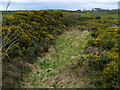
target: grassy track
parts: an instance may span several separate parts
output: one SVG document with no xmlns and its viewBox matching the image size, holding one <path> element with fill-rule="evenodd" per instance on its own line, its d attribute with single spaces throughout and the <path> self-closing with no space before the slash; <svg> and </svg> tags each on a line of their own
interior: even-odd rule
<svg viewBox="0 0 120 90">
<path fill-rule="evenodd" d="M 46 55 L 42 58 L 39 57 L 38 60 L 38 62 L 34 64 L 34 68 L 33 72 L 26 76 L 25 76 L 23 84 L 22 82 L 22 87 L 33 88 L 63 88 L 67 87 L 71 88 L 84 87 L 84 85 L 83 78 L 77 77 L 75 75 L 74 71 L 71 67 L 79 60 L 82 55 L 84 55 L 83 51 L 85 43 L 90 39 L 90 36 L 88 31 L 81 32 L 80 30 L 73 30 L 71 31 L 67 31 L 63 33 L 49 49 L 49 52 L 44 54 Z"/>
</svg>

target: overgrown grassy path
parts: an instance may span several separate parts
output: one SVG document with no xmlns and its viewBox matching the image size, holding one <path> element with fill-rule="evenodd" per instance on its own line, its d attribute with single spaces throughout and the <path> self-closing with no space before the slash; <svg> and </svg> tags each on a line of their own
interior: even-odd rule
<svg viewBox="0 0 120 90">
<path fill-rule="evenodd" d="M 84 53 L 83 51 L 84 49 L 85 44 L 90 38 L 89 32 L 87 31 L 82 32 L 79 30 L 70 30 L 72 31 L 67 31 L 63 33 L 49 49 L 49 52 L 45 54 L 46 55 L 42 58 L 38 58 L 38 62 L 34 64 L 34 68 L 33 72 L 26 76 L 24 80 L 25 80 L 23 84 L 22 85 L 23 87 L 32 88 L 67 88 L 67 87 L 72 88 L 76 88 L 83 87 L 84 85 L 84 81 L 83 83 L 82 78 L 76 76 L 72 67 L 73 65 L 77 63 L 77 62 Z"/>
</svg>

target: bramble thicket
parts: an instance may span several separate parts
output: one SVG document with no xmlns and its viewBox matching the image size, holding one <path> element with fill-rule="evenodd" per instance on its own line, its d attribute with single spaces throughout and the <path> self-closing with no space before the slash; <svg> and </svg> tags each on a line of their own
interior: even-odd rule
<svg viewBox="0 0 120 90">
<path fill-rule="evenodd" d="M 41 57 L 43 53 L 48 51 L 48 49 L 52 43 L 54 43 L 57 38 L 57 36 L 61 34 L 66 30 L 73 25 L 73 26 L 77 25 L 78 29 L 82 31 L 86 30 L 90 32 L 91 34 L 92 39 L 88 41 L 88 42 L 84 51 L 86 54 L 86 56 L 81 58 L 78 62 L 79 67 L 85 67 L 85 71 L 89 73 L 91 73 L 91 72 L 100 77 L 98 81 L 101 86 L 101 87 L 108 88 L 112 87 L 117 89 L 120 85 L 119 80 L 120 82 L 120 70 L 119 72 L 120 60 L 119 56 L 120 50 L 120 44 L 119 46 L 120 38 L 120 34 L 118 28 L 118 27 L 111 27 L 116 25 L 118 26 L 118 20 L 113 18 L 104 18 L 106 19 L 97 18 L 86 16 L 74 15 L 66 14 L 60 11 L 45 10 L 41 10 L 35 11 L 36 10 L 32 10 L 30 11 L 22 11 L 16 12 L 13 16 L 5 17 L 3 18 L 2 29 L 2 41 L 3 45 L 2 52 L 3 60 L 3 64 L 7 65 L 9 65 L 5 63 L 19 62 L 21 61 L 25 62 L 34 63 L 37 59 L 37 57 Z M 22 75 L 20 74 L 21 75 L 12 76 L 5 66 L 4 65 L 5 70 L 3 72 L 3 87 L 14 87 L 14 84 L 22 81 Z M 20 70 L 17 68 L 12 67 L 11 69 L 16 69 L 12 71 L 14 72 L 15 71 L 19 73 L 25 74 L 27 71 L 23 71 L 25 70 L 22 65 L 18 68 L 22 67 L 23 70 Z M 9 79 L 7 81 L 6 77 L 12 77 L 16 78 L 15 80 Z"/>
</svg>

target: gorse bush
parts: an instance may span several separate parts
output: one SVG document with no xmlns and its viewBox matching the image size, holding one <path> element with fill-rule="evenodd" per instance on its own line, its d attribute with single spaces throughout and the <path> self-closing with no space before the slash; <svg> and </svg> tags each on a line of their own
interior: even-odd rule
<svg viewBox="0 0 120 90">
<path fill-rule="evenodd" d="M 48 49 L 53 42 L 55 42 L 56 37 L 64 32 L 69 26 L 78 25 L 79 25 L 78 29 L 82 30 L 81 31 L 85 30 L 92 31 L 91 33 L 92 39 L 88 41 L 86 45 L 86 49 L 83 51 L 87 54 L 85 58 L 80 58 L 83 59 L 78 62 L 78 65 L 86 69 L 86 71 L 95 73 L 96 75 L 100 76 L 101 83 L 100 84 L 102 83 L 102 87 L 109 88 L 116 88 L 120 87 L 120 82 L 119 84 L 120 78 L 119 76 L 120 74 L 119 68 L 120 62 L 119 56 L 120 52 L 120 33 L 118 33 L 118 29 L 116 27 L 112 28 L 111 26 L 118 25 L 118 20 L 115 20 L 111 18 L 104 19 L 100 19 L 102 18 L 98 16 L 97 17 L 83 16 L 77 14 L 64 11 L 64 13 L 58 10 L 40 10 L 36 11 L 33 10 L 29 11 L 21 11 L 17 12 L 12 16 L 3 18 L 2 27 L 2 39 L 3 46 L 2 49 L 3 62 L 5 65 L 3 68 L 3 86 L 6 87 L 14 87 L 17 82 L 21 82 L 23 78 L 21 78 L 25 73 L 26 72 L 31 70 L 29 67 L 28 63 L 33 63 L 38 59 L 36 58 L 42 56 L 43 53 L 48 51 Z M 41 62 L 39 66 L 44 66 Z M 6 77 L 11 77 L 7 80 Z M 47 62 L 43 62 L 47 65 Z M 16 86 L 17 87 L 20 85 Z"/>
<path fill-rule="evenodd" d="M 3 37 L 3 50 L 2 48 L 4 60 L 7 60 L 14 57 L 24 56 L 26 54 L 27 56 L 28 51 L 33 47 L 36 49 L 32 51 L 35 53 L 42 52 L 48 48 L 52 42 L 54 42 L 56 35 L 63 33 L 63 30 L 67 28 L 66 27 L 63 22 L 63 14 L 61 12 L 57 11 L 49 11 L 45 10 L 35 11 L 31 10 L 33 11 L 22 11 L 18 12 L 14 15 L 10 17 L 5 17 L 3 20 L 3 25 L 2 29 Z M 38 55 L 37 53 L 36 55 Z"/>
<path fill-rule="evenodd" d="M 120 33 L 119 35 L 118 30 L 117 28 L 106 27 L 105 25 L 101 26 L 104 22 L 100 22 L 99 26 L 98 27 L 95 31 L 93 31 L 91 35 L 94 38 L 90 40 L 89 40 L 87 44 L 86 43 L 86 48 L 85 52 L 87 53 L 86 58 L 87 59 L 83 59 L 84 64 L 79 64 L 82 65 L 83 65 L 88 68 L 86 69 L 89 71 L 95 72 L 98 76 L 99 74 L 101 79 L 102 85 L 102 87 L 107 88 L 118 88 L 120 85 L 119 81 L 120 81 L 119 75 L 120 73 L 119 68 L 120 62 L 119 64 L 120 60 L 119 55 L 120 51 L 119 50 L 119 46 L 118 41 L 120 37 Z M 92 49 L 90 52 L 90 48 Z M 111 22 L 112 21 L 108 22 L 111 23 Z M 108 24 L 107 22 L 106 24 Z M 96 50 L 93 50 L 94 49 Z"/>
<path fill-rule="evenodd" d="M 22 80 L 23 75 L 30 72 L 32 69 L 31 65 L 28 64 L 36 62 L 37 58 L 43 56 L 43 53 L 47 51 L 51 44 L 55 41 L 56 37 L 64 32 L 67 28 L 64 21 L 65 16 L 60 11 L 56 11 L 40 10 L 36 11 L 32 10 L 33 11 L 21 11 L 17 12 L 12 16 L 3 18 L 2 27 L 1 31 L 2 29 L 2 41 L 3 45 L 2 49 L 3 63 L 3 78 L 2 76 L 3 82 L 3 87 L 9 87 L 7 88 L 14 87 L 20 87 L 19 84 Z M 8 78 L 9 76 L 9 80 Z"/>
</svg>

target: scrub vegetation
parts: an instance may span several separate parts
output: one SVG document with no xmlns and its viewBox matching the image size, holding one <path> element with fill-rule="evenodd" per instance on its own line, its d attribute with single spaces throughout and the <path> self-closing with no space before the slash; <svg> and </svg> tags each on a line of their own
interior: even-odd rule
<svg viewBox="0 0 120 90">
<path fill-rule="evenodd" d="M 5 88 L 21 87 L 24 88 L 120 88 L 120 76 L 119 78 L 120 73 L 119 69 L 120 61 L 119 55 L 120 55 L 119 45 L 120 41 L 120 32 L 118 28 L 119 26 L 117 14 L 113 11 L 99 11 L 99 13 L 95 11 L 81 11 L 53 10 L 33 10 L 29 11 L 22 11 L 6 12 L 4 11 L 3 15 L 3 19 L 2 26 L 0 30 L 2 30 L 2 41 L 3 45 L 2 49 L 3 65 L 3 82 L 2 87 Z"/>
</svg>

